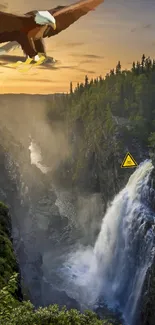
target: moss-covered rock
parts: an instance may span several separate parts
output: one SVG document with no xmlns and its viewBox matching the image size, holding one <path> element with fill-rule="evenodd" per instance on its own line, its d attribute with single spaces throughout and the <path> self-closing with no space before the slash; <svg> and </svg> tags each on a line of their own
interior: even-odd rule
<svg viewBox="0 0 155 325">
<path fill-rule="evenodd" d="M 11 239 L 11 220 L 8 210 L 7 206 L 1 202 L 0 203 L 0 231 L 3 231 L 5 234 L 6 235 L 10 237 Z"/>
<path fill-rule="evenodd" d="M 8 282 L 10 278 L 14 272 L 18 272 L 19 274 L 19 269 L 13 247 L 11 233 L 11 220 L 7 206 L 5 206 L 1 201 L 0 204 L 0 289 L 4 287 Z M 20 280 L 18 276 L 18 289 L 17 289 L 15 294 L 19 300 L 22 300 L 22 296 L 20 288 Z"/>
</svg>

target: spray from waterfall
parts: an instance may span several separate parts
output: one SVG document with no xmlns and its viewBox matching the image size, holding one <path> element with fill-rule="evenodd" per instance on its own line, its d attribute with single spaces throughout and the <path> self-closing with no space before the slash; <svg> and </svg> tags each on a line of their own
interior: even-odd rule
<svg viewBox="0 0 155 325">
<path fill-rule="evenodd" d="M 32 139 L 29 147 L 30 153 L 31 164 L 34 165 L 41 170 L 41 172 L 45 174 L 50 171 L 51 171 L 51 168 L 43 165 L 42 163 L 42 159 L 41 150 L 34 140 Z"/>
<path fill-rule="evenodd" d="M 127 325 L 135 325 L 135 318 L 137 315 L 137 309 L 145 277 L 147 270 L 151 263 L 154 255 L 154 224 L 155 216 L 151 210 L 148 199 L 150 189 L 148 185 L 149 178 L 151 173 L 154 168 L 150 160 L 145 160 L 136 170 L 131 176 L 126 186 L 114 199 L 103 218 L 101 229 L 94 247 L 84 248 L 82 247 L 77 251 L 69 255 L 63 269 L 64 283 L 64 287 L 68 294 L 79 301 L 84 308 L 93 308 L 98 302 L 101 294 L 110 307 L 119 308 L 122 312 Z"/>
</svg>

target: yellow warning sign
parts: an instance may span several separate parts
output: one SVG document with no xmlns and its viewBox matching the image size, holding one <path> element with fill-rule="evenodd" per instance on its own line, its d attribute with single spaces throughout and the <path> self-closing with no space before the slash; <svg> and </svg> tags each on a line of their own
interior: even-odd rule
<svg viewBox="0 0 155 325">
<path fill-rule="evenodd" d="M 130 153 L 128 152 L 125 157 L 122 163 L 121 168 L 124 168 L 137 167 L 138 165 Z"/>
</svg>

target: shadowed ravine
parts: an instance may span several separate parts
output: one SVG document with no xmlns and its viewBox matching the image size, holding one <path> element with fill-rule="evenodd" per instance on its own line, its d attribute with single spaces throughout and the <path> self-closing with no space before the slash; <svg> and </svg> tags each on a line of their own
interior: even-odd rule
<svg viewBox="0 0 155 325">
<path fill-rule="evenodd" d="M 54 173 L 59 161 L 65 161 L 69 151 L 68 144 L 60 124 L 52 131 L 44 117 L 43 111 L 38 107 L 38 121 L 34 113 L 29 119 L 33 106 L 33 102 L 29 111 L 23 108 L 23 122 L 16 131 L 18 119 L 22 118 L 21 114 L 11 117 L 7 111 L 7 105 L 2 113 L 4 124 L 0 127 L 1 143 L 1 162 L 0 199 L 9 205 L 12 217 L 14 245 L 19 262 L 23 279 L 24 294 L 30 298 L 35 306 L 57 303 L 69 307 L 75 307 L 82 310 L 86 308 L 97 309 L 103 299 L 109 307 L 121 310 L 126 325 L 135 325 L 137 321 L 141 292 L 145 278 L 146 272 L 154 256 L 154 215 L 150 203 L 152 192 L 150 178 L 153 167 L 151 160 L 146 160 L 134 171 L 127 184 L 114 199 L 105 213 L 100 193 L 81 193 L 73 188 L 67 189 L 55 182 Z"/>
</svg>

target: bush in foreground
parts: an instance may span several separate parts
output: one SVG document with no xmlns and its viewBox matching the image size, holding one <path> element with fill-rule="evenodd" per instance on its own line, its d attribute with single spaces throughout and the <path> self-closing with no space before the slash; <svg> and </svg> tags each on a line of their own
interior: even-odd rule
<svg viewBox="0 0 155 325">
<path fill-rule="evenodd" d="M 107 320 L 98 320 L 97 315 L 90 311 L 86 311 L 83 315 L 77 310 L 73 309 L 69 311 L 64 307 L 60 310 L 57 305 L 51 305 L 47 307 L 35 309 L 33 305 L 32 305 L 30 301 L 26 301 L 20 302 L 15 299 L 14 294 L 17 287 L 17 278 L 18 274 L 14 274 L 10 279 L 8 283 L 4 288 L 0 290 L 0 324 L 3 325 L 64 325 L 112 325 L 112 323 Z"/>
</svg>

